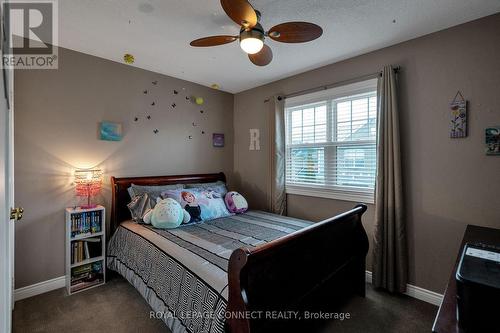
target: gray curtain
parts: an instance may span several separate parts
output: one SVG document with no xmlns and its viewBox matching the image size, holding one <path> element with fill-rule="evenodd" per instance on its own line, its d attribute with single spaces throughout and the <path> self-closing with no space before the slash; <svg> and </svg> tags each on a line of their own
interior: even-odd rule
<svg viewBox="0 0 500 333">
<path fill-rule="evenodd" d="M 406 230 L 403 207 L 403 192 L 401 168 L 400 140 L 396 77 L 392 66 L 385 66 L 378 84 L 378 144 L 377 149 L 378 157 L 375 204 L 375 220 L 373 274 L 373 285 L 378 288 L 383 288 L 393 292 L 405 292 L 406 288 L 408 271 Z"/>
<path fill-rule="evenodd" d="M 271 104 L 270 121 L 270 164 L 271 168 L 270 173 L 270 199 L 269 201 L 270 211 L 276 214 L 285 215 L 286 213 L 286 202 L 285 179 L 286 170 L 285 149 L 285 120 L 284 107 L 285 103 L 284 98 L 275 95 L 274 100 Z"/>
</svg>

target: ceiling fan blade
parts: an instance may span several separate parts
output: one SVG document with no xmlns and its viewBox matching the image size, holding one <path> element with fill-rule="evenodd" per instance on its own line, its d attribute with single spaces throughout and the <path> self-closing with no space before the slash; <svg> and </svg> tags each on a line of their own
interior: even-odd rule
<svg viewBox="0 0 500 333">
<path fill-rule="evenodd" d="M 311 41 L 316 39 L 320 37 L 323 33 L 323 29 L 319 26 L 315 24 L 307 22 L 288 22 L 286 23 L 280 24 L 273 27 L 269 30 L 268 34 L 270 38 L 276 41 L 286 43 L 301 43 Z"/>
<path fill-rule="evenodd" d="M 255 26 L 258 22 L 257 13 L 251 5 L 247 0 L 221 0 L 221 4 L 224 10 L 229 17 L 235 22 L 239 25 L 247 28 L 251 28 Z"/>
<path fill-rule="evenodd" d="M 266 45 L 265 44 L 261 51 L 255 54 L 248 54 L 250 61 L 254 64 L 258 66 L 265 66 L 269 64 L 272 61 L 273 57 L 273 53 L 270 47 Z"/>
<path fill-rule="evenodd" d="M 190 43 L 191 46 L 198 47 L 205 47 L 216 46 L 225 44 L 230 43 L 238 39 L 238 36 L 220 35 L 222 36 L 214 36 L 202 38 L 195 40 Z"/>
</svg>

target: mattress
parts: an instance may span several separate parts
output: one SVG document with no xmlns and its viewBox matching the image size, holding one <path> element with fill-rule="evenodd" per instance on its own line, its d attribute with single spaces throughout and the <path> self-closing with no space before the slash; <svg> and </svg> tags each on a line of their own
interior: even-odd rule
<svg viewBox="0 0 500 333">
<path fill-rule="evenodd" d="M 185 225 L 171 230 L 157 229 L 151 226 L 129 222 L 122 223 L 108 243 L 107 264 L 108 268 L 118 272 L 123 276 L 137 289 L 150 305 L 156 316 L 164 321 L 173 333 L 190 332 L 224 332 L 225 311 L 228 298 L 228 263 L 231 253 L 236 249 L 242 247 L 252 248 L 269 242 L 308 226 L 313 222 L 275 215 L 260 211 L 250 211 L 246 213 L 199 223 Z"/>
</svg>

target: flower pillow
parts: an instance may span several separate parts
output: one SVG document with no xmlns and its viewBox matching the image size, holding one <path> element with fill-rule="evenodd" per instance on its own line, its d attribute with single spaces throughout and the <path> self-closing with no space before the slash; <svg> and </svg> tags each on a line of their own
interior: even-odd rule
<svg viewBox="0 0 500 333">
<path fill-rule="evenodd" d="M 131 199 L 134 199 L 134 197 L 139 196 L 145 193 L 148 193 L 150 198 L 154 200 L 161 196 L 162 191 L 171 190 L 181 189 L 185 188 L 183 184 L 163 185 L 142 185 L 130 184 L 132 185 L 128 188 L 128 192 Z"/>
<path fill-rule="evenodd" d="M 218 193 L 219 194 L 223 197 L 225 196 L 228 191 L 227 190 L 226 184 L 222 181 L 218 181 L 216 182 L 206 183 L 202 183 L 186 184 L 184 188 L 192 190 L 204 191 L 211 190 Z"/>
<path fill-rule="evenodd" d="M 181 190 L 167 190 L 162 193 L 162 198 L 171 198 L 177 201 L 181 206 L 184 209 L 188 212 L 191 217 L 190 222 L 197 222 L 209 220 L 232 215 L 227 209 L 224 201 L 219 193 L 209 189 L 205 190 L 195 189 L 185 189 Z"/>
<path fill-rule="evenodd" d="M 242 195 L 237 192 L 231 191 L 232 192 L 228 192 L 225 196 L 225 202 L 229 212 L 234 213 L 243 213 L 248 210 L 248 204 L 246 200 Z"/>
</svg>

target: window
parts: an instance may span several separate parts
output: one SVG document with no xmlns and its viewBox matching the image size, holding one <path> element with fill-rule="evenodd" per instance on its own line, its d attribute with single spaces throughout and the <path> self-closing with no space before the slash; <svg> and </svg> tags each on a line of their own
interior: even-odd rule
<svg viewBox="0 0 500 333">
<path fill-rule="evenodd" d="M 285 107 L 286 139 L 286 183 L 287 193 L 316 196 L 345 200 L 373 202 L 376 172 L 377 88 L 377 80 L 376 79 L 287 99 Z"/>
</svg>

